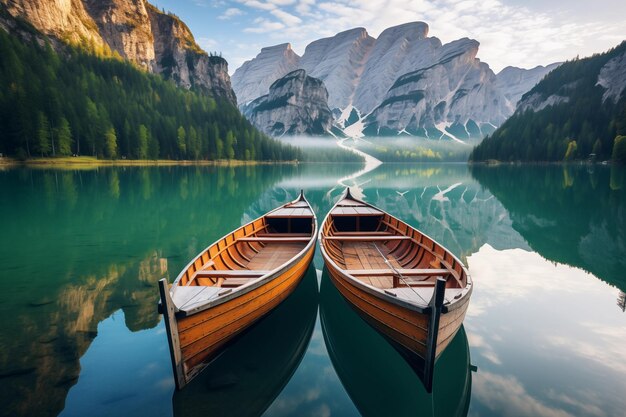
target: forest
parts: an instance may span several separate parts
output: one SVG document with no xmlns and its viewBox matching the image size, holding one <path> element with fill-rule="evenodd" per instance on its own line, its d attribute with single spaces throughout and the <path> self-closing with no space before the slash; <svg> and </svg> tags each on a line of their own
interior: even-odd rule
<svg viewBox="0 0 626 417">
<path fill-rule="evenodd" d="M 520 109 L 491 135 L 486 137 L 480 145 L 475 148 L 470 156 L 470 160 L 481 161 L 492 159 L 504 161 L 560 161 L 593 159 L 600 160 L 611 159 L 617 136 L 626 134 L 626 95 L 622 94 L 620 98 L 604 97 L 606 89 L 598 84 L 598 78 L 601 68 L 611 59 L 626 52 L 626 42 L 605 53 L 566 62 L 547 75 L 544 79 L 522 97 L 522 101 L 533 95 L 540 95 L 543 100 L 551 96 L 561 97 L 560 102 L 537 111 Z"/>
<path fill-rule="evenodd" d="M 30 40 L 0 31 L 0 143 L 0 153 L 23 159 L 46 156 L 86 155 L 104 158 L 198 160 L 236 159 L 241 160 L 295 160 L 301 158 L 301 150 L 281 143 L 261 133 L 250 124 L 231 103 L 199 92 L 186 90 L 156 75 L 146 73 L 120 58 L 99 56 L 83 48 L 67 46 L 57 53 L 47 41 L 34 33 Z"/>
</svg>

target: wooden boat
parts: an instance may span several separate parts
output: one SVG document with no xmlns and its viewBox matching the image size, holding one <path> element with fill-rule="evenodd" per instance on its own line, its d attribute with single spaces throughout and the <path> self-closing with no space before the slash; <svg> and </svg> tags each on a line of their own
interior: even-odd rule
<svg viewBox="0 0 626 417">
<path fill-rule="evenodd" d="M 437 370 L 435 374 L 432 394 L 427 393 L 423 383 L 413 369 L 384 337 L 359 317 L 333 285 L 327 273 L 323 273 L 320 286 L 320 321 L 326 347 L 334 368 L 343 386 L 362 416 L 432 416 L 467 417 L 471 396 L 472 372 L 475 368 L 470 364 L 470 354 L 467 336 L 462 326 L 437 362 Z"/>
<path fill-rule="evenodd" d="M 318 303 L 318 282 L 315 268 L 311 265 L 294 292 L 271 312 L 238 338 L 236 343 L 232 343 L 214 360 L 183 390 L 176 391 L 172 397 L 174 417 L 239 416 L 261 416 L 271 405 L 283 390 L 300 364 L 309 345 L 316 323 Z"/>
<path fill-rule="evenodd" d="M 451 341 L 463 322 L 472 290 L 471 279 L 463 263 L 449 251 L 426 235 L 387 213 L 353 197 L 348 189 L 345 194 L 330 211 L 323 222 L 320 234 L 321 252 L 332 280 L 339 291 L 366 321 L 388 338 L 420 375 L 427 390 L 431 392 L 435 361 Z"/>
<path fill-rule="evenodd" d="M 213 359 L 219 354 L 224 345 L 274 308 L 294 290 L 304 275 L 314 255 L 317 232 L 317 218 L 302 192 L 298 199 L 276 209 L 228 234 L 201 252 L 184 268 L 170 287 L 165 279 L 159 281 L 161 300 L 159 310 L 164 316 L 177 390 L 181 389 Z"/>
</svg>

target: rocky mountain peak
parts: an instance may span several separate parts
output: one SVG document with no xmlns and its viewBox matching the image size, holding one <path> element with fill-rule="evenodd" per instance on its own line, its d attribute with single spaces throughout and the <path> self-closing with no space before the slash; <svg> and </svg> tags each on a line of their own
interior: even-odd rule
<svg viewBox="0 0 626 417">
<path fill-rule="evenodd" d="M 409 40 L 418 40 L 427 38 L 429 30 L 429 26 L 427 23 L 419 21 L 414 21 L 388 28 L 383 31 L 377 39 L 380 40 L 390 39 L 395 40 L 403 38 Z"/>
<path fill-rule="evenodd" d="M 328 97 L 328 92 L 322 81 L 307 75 L 306 71 L 301 69 L 290 72 L 270 85 L 268 94 L 257 99 L 242 108 L 244 113 L 254 125 L 265 133 L 276 136 L 306 134 L 325 134 L 332 126 L 332 115 L 327 103 Z"/>
<path fill-rule="evenodd" d="M 292 49 L 289 43 L 281 44 L 262 48 L 260 52 L 254 59 L 245 62 L 234 73 L 232 79 L 233 88 L 237 95 L 239 102 L 242 106 L 259 97 L 267 93 L 269 86 L 276 80 L 284 76 L 290 72 L 298 68 L 299 64 L 300 58 Z"/>
<path fill-rule="evenodd" d="M 332 37 L 320 39 L 311 43 L 306 47 L 305 52 L 300 61 L 299 66 L 304 69 L 312 76 L 323 80 L 330 92 L 329 105 L 334 108 L 343 108 L 351 103 L 362 72 L 366 59 L 375 43 L 375 39 L 370 36 L 364 28 L 357 28 L 338 33 Z"/>
</svg>

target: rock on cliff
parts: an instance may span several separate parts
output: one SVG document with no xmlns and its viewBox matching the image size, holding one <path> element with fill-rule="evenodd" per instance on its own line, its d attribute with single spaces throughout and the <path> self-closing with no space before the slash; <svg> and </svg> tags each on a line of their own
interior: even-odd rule
<svg viewBox="0 0 626 417">
<path fill-rule="evenodd" d="M 507 110 L 504 98 L 495 86 L 496 76 L 487 65 L 476 59 L 479 45 L 477 41 L 465 38 L 445 45 L 438 49 L 433 63 L 429 66 L 400 76 L 389 89 L 382 102 L 365 120 L 365 133 L 371 135 L 388 135 L 400 132 L 433 139 L 448 138 L 463 140 L 480 137 L 504 121 L 507 115 Z"/>
<path fill-rule="evenodd" d="M 270 86 L 273 82 L 298 68 L 300 58 L 291 48 L 290 44 L 287 43 L 264 48 L 254 59 L 245 62 L 234 73 L 232 79 L 232 85 L 241 106 L 245 105 L 251 101 L 267 93 Z"/>
<path fill-rule="evenodd" d="M 227 62 L 221 58 L 208 56 L 196 43 L 188 27 L 175 16 L 163 13 L 144 0 L 0 0 L 0 2 L 12 16 L 23 18 L 44 34 L 71 44 L 113 51 L 150 72 L 158 73 L 173 80 L 183 87 L 200 89 L 219 97 L 224 97 L 236 105 L 236 99 L 230 84 L 230 78 L 227 72 Z"/>
<path fill-rule="evenodd" d="M 352 103 L 356 89 L 359 84 L 366 60 L 376 40 L 370 36 L 363 27 L 342 32 L 332 37 L 317 40 L 308 45 L 300 61 L 299 67 L 305 69 L 310 76 L 321 79 L 329 90 L 329 106 L 333 108 L 345 108 Z"/>
<path fill-rule="evenodd" d="M 258 128 L 265 133 L 275 136 L 304 134 L 317 135 L 325 134 L 332 127 L 332 115 L 328 105 L 328 92 L 321 80 L 308 76 L 304 70 L 300 69 L 288 74 L 274 82 L 269 89 L 269 93 L 251 102 L 243 108 L 244 115 Z"/>
<path fill-rule="evenodd" d="M 560 65 L 560 62 L 545 66 L 540 66 L 530 69 L 524 69 L 510 66 L 505 68 L 498 73 L 496 77 L 496 85 L 502 92 L 507 100 L 507 106 L 512 114 L 522 96 L 536 85 L 547 74 Z"/>
<path fill-rule="evenodd" d="M 432 65 L 434 56 L 434 51 L 441 46 L 441 42 L 436 38 L 427 38 L 429 26 L 422 22 L 413 22 L 389 28 L 383 31 L 377 39 L 374 47 L 369 56 L 359 85 L 355 94 L 354 105 L 364 114 L 369 113 L 382 102 L 389 89 L 400 76 L 414 70 Z"/>
<path fill-rule="evenodd" d="M 156 58 L 154 65 L 155 72 L 162 74 L 167 78 L 171 78 L 178 84 L 186 88 L 193 87 L 202 90 L 211 92 L 214 96 L 223 97 L 236 104 L 236 98 L 232 88 L 226 60 L 220 57 L 207 55 L 196 43 L 190 30 L 182 21 L 170 15 L 164 14 L 149 4 L 148 8 L 154 39 L 154 46 Z"/>
</svg>

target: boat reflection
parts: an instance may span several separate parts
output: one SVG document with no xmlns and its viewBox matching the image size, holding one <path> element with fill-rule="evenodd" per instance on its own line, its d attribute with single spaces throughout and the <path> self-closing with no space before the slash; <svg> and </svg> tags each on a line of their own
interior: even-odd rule
<svg viewBox="0 0 626 417">
<path fill-rule="evenodd" d="M 467 337 L 463 327 L 459 331 L 453 340 L 437 361 L 432 394 L 428 394 L 421 380 L 411 367 L 386 339 L 359 317 L 350 307 L 333 285 L 325 269 L 321 280 L 320 298 L 320 317 L 326 346 L 333 365 L 344 387 L 360 413 L 364 416 L 388 415 L 393 416 L 467 416 L 471 394 L 470 354 Z"/>
<path fill-rule="evenodd" d="M 295 291 L 272 312 L 244 333 L 182 390 L 174 393 L 173 406 L 175 416 L 257 416 L 263 413 L 280 393 L 298 367 L 306 351 L 314 329 L 317 314 L 318 296 L 317 276 L 312 265 Z"/>
</svg>

